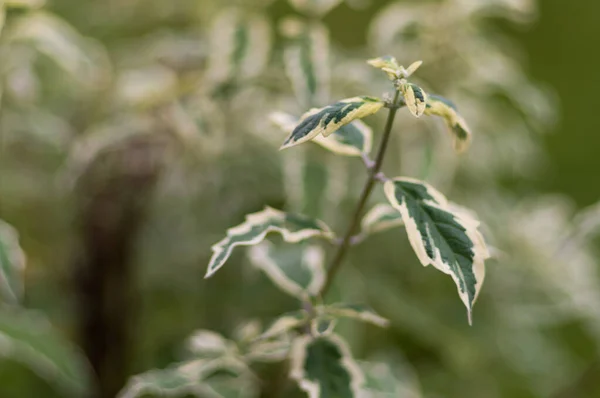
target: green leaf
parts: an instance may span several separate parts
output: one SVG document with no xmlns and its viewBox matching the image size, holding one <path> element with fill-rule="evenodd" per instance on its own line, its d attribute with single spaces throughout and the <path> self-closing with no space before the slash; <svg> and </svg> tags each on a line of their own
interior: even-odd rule
<svg viewBox="0 0 600 398">
<path fill-rule="evenodd" d="M 335 7 L 340 4 L 342 0 L 289 0 L 290 3 L 294 8 L 303 13 L 310 14 L 308 15 L 322 16 Z"/>
<path fill-rule="evenodd" d="M 356 119 L 362 118 L 375 113 L 383 107 L 384 103 L 380 99 L 369 97 L 353 97 L 338 102 L 319 109 L 312 109 L 301 117 L 300 122 L 285 141 L 280 149 L 288 148 L 310 140 L 320 135 L 327 137 L 344 126 Z"/>
<path fill-rule="evenodd" d="M 6 358 L 21 362 L 47 381 L 68 397 L 83 397 L 91 394 L 92 387 L 91 383 L 92 371 L 82 353 L 54 330 L 45 317 L 33 311 L 4 311 L 0 312 L 0 356 Z"/>
<path fill-rule="evenodd" d="M 360 120 L 354 120 L 354 121 L 340 128 L 328 137 L 321 136 L 317 136 L 311 141 L 337 154 L 348 156 L 360 156 L 364 153 L 370 153 L 372 146 L 372 131 L 370 127 Z M 292 115 L 282 112 L 273 112 L 270 116 L 270 121 L 287 134 L 291 134 L 298 123 L 298 119 Z"/>
<path fill-rule="evenodd" d="M 250 375 L 249 371 L 244 363 L 234 358 L 210 359 L 212 360 L 200 359 L 178 363 L 168 368 L 151 370 L 131 378 L 127 384 L 119 394 L 117 398 L 128 398 L 145 397 L 149 394 L 153 394 L 168 397 L 182 397 L 189 394 L 201 397 L 227 398 L 241 395 L 222 394 L 215 390 L 213 382 L 217 382 L 219 389 L 223 388 L 222 377 L 226 377 L 229 384 L 238 394 L 245 389 Z M 214 376 L 220 373 L 226 373 L 226 376 Z"/>
<path fill-rule="evenodd" d="M 205 278 L 212 276 L 216 271 L 222 267 L 231 254 L 234 247 L 241 245 L 246 246 L 255 245 L 261 242 L 269 232 L 276 232 L 280 233 L 286 242 L 295 243 L 314 237 L 319 237 L 332 238 L 332 233 L 328 226 L 321 221 L 309 218 L 305 216 L 296 214 L 283 212 L 267 206 L 265 209 L 259 212 L 247 215 L 245 222 L 235 227 L 229 229 L 225 238 L 211 247 L 213 252 Z"/>
<path fill-rule="evenodd" d="M 318 313 L 337 318 L 350 318 L 370 323 L 382 327 L 387 327 L 389 324 L 389 320 L 380 316 L 371 308 L 365 305 L 359 304 L 347 304 L 340 303 L 329 305 L 318 308 Z"/>
<path fill-rule="evenodd" d="M 297 382 L 300 388 L 308 393 L 309 398 L 345 398 L 358 397 L 363 380 L 362 372 L 352 357 L 346 343 L 338 335 L 332 335 L 315 337 L 304 335 L 295 339 L 292 348 L 290 377 Z"/>
<path fill-rule="evenodd" d="M 361 235 L 367 236 L 375 233 L 380 232 L 403 225 L 403 221 L 401 216 L 398 211 L 388 204 L 377 204 L 365 215 L 361 222 Z"/>
<path fill-rule="evenodd" d="M 248 252 L 251 263 L 256 267 L 264 272 L 279 289 L 299 299 L 306 299 L 317 294 L 325 280 L 325 254 L 319 246 L 313 245 L 282 245 L 276 246 L 267 242 L 263 244 L 254 246 Z"/>
<path fill-rule="evenodd" d="M 284 51 L 284 64 L 286 73 L 291 82 L 293 90 L 298 100 L 303 107 L 313 107 L 324 103 L 329 97 L 330 76 L 329 53 L 330 55 L 328 31 L 325 26 L 317 22 L 305 22 L 295 18 L 286 18 L 282 24 L 282 33 L 288 39 Z"/>
<path fill-rule="evenodd" d="M 233 81 L 243 81 L 258 76 L 264 69 L 268 62 L 271 48 L 271 29 L 268 21 L 262 14 L 249 13 L 242 9 L 230 8 L 224 10 L 215 17 L 213 26 L 210 35 L 210 54 L 208 63 L 207 80 L 212 83 L 221 83 Z"/>
<path fill-rule="evenodd" d="M 405 102 L 410 112 L 416 117 L 420 117 L 424 112 L 426 108 L 427 98 L 428 97 L 424 90 L 418 86 L 412 83 L 401 83 L 399 87 L 404 97 Z"/>
<path fill-rule="evenodd" d="M 436 268 L 452 277 L 457 286 L 459 294 L 468 311 L 468 318 L 471 325 L 471 318 L 472 308 L 481 288 L 485 274 L 484 260 L 490 257 L 482 235 L 478 230 L 479 222 L 464 212 L 459 213 L 453 210 L 444 196 L 432 187 L 422 181 L 406 178 L 396 178 L 385 183 L 385 193 L 392 206 L 398 210 L 403 218 L 411 245 L 421 263 L 425 266 L 432 264 Z"/>
<path fill-rule="evenodd" d="M 443 97 L 436 95 L 430 95 L 427 101 L 427 105 L 424 113 L 427 115 L 435 115 L 443 118 L 449 130 L 453 137 L 454 147 L 457 152 L 463 152 L 469 147 L 472 137 L 472 135 L 464 119 L 459 113 L 454 103 Z"/>
<path fill-rule="evenodd" d="M 19 303 L 23 290 L 23 282 L 22 278 L 25 267 L 25 255 L 20 246 L 18 234 L 13 227 L 1 220 L 0 221 L 0 295 L 5 302 L 13 304 Z"/>
</svg>

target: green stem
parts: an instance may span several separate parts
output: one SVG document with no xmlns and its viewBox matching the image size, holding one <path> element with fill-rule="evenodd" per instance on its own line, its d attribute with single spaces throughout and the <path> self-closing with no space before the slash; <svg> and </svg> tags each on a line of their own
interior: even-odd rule
<svg viewBox="0 0 600 398">
<path fill-rule="evenodd" d="M 369 176 L 363 188 L 361 195 L 350 222 L 350 224 L 334 256 L 328 269 L 325 283 L 318 295 L 322 297 L 325 296 L 340 268 L 351 244 L 351 241 L 359 225 L 362 214 L 377 180 L 376 176 L 381 169 L 383 161 L 387 148 L 396 113 L 399 107 L 400 91 L 396 90 L 392 104 L 389 108 L 388 116 L 381 141 L 373 168 L 369 170 Z"/>
</svg>

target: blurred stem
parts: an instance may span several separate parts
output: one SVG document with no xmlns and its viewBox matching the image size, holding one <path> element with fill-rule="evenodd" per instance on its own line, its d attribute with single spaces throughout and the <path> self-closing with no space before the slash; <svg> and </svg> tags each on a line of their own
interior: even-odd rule
<svg viewBox="0 0 600 398">
<path fill-rule="evenodd" d="M 359 225 L 362 214 L 375 185 L 378 180 L 377 176 L 381 169 L 383 161 L 387 148 L 396 113 L 401 105 L 400 98 L 400 91 L 396 89 L 389 111 L 386 123 L 373 167 L 369 169 L 369 173 L 368 178 L 364 186 L 359 200 L 352 217 L 348 228 L 328 269 L 325 283 L 318 295 L 322 297 L 326 295 L 330 288 L 335 277 L 336 276 L 351 245 L 352 239 Z"/>
</svg>

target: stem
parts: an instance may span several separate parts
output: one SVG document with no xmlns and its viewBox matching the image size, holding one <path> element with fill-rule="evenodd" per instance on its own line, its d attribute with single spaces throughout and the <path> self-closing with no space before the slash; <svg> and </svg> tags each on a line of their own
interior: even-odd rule
<svg viewBox="0 0 600 398">
<path fill-rule="evenodd" d="M 328 269 L 325 283 L 318 296 L 324 297 L 331 286 L 332 282 L 339 270 L 347 253 L 348 249 L 351 245 L 351 241 L 358 227 L 364 208 L 367 203 L 375 184 L 378 180 L 377 176 L 380 171 L 388 144 L 395 116 L 399 106 L 400 91 L 396 90 L 392 104 L 389 108 L 388 116 L 374 165 L 369 171 L 369 176 L 364 186 L 359 200 L 352 217 L 348 228 Z"/>
</svg>

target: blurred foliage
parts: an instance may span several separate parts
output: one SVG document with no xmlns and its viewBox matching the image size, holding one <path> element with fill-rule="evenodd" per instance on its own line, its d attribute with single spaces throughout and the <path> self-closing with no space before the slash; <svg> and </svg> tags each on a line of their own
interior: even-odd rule
<svg viewBox="0 0 600 398">
<path fill-rule="evenodd" d="M 266 322 L 295 307 L 293 301 L 275 290 L 242 253 L 233 254 L 230 264 L 208 283 L 202 279 L 212 245 L 222 238 L 224 231 L 264 205 L 301 211 L 323 219 L 336 230 L 343 228 L 363 182 L 359 160 L 333 157 L 317 145 L 280 156 L 277 149 L 285 137 L 268 121 L 270 112 L 280 110 L 298 116 L 307 108 L 358 94 L 380 95 L 387 81 L 364 65 L 364 58 L 394 53 L 401 62 L 423 59 L 419 75 L 425 86 L 456 101 L 475 136 L 472 149 L 458 158 L 442 125 L 407 117 L 400 120 L 384 168 L 429 181 L 458 202 L 476 210 L 494 251 L 485 286 L 475 309 L 473 328 L 466 324 L 462 308 L 448 279 L 418 265 L 404 234 L 392 229 L 353 249 L 332 293 L 332 298 L 366 302 L 392 322 L 388 330 L 342 322 L 339 327 L 358 359 L 386 358 L 408 397 L 592 397 L 600 394 L 595 380 L 600 352 L 600 284 L 596 232 L 600 219 L 597 205 L 581 212 L 566 195 L 542 195 L 539 189 L 570 189 L 579 204 L 592 205 L 598 198 L 594 148 L 583 135 L 593 130 L 597 118 L 576 118 L 580 106 L 593 116 L 592 102 L 580 99 L 581 90 L 593 76 L 593 70 L 576 71 L 569 62 L 589 52 L 571 44 L 577 26 L 581 37 L 594 25 L 580 4 L 570 6 L 579 18 L 567 19 L 564 2 L 548 1 L 541 4 L 541 27 L 533 33 L 519 33 L 522 27 L 535 21 L 538 11 L 534 0 L 332 1 L 322 17 L 305 13 L 302 1 L 108 0 L 101 2 L 65 0 L 44 1 L 4 0 L 9 6 L 0 36 L 0 217 L 18 229 L 28 260 L 25 276 L 24 306 L 42 310 L 65 335 L 76 341 L 72 261 L 78 250 L 77 201 L 82 176 L 92 173 L 98 184 L 112 177 L 111 166 L 101 160 L 138 138 L 159 136 L 164 164 L 135 252 L 136 307 L 131 375 L 184 359 L 183 341 L 196 329 L 212 329 L 229 336 L 238 325 L 253 317 Z M 289 67 L 300 32 L 291 18 L 311 25 L 322 48 L 314 96 L 298 90 Z M 0 362 L 0 396 L 52 396 L 52 389 L 19 364 Z M 554 93 L 531 80 L 522 69 L 523 55 L 512 35 L 522 36 L 534 56 L 531 70 L 555 83 L 564 102 L 566 134 L 547 138 L 542 134 L 554 128 L 560 112 Z M 567 46 L 569 57 L 555 57 L 557 25 Z M 368 120 L 377 141 L 383 120 L 375 116 Z M 137 171 L 143 159 L 134 158 L 119 167 Z M 276 396 L 277 388 L 265 381 L 263 396 Z M 575 157 L 578 175 L 561 166 Z M 277 370 L 259 369 L 267 382 Z"/>
</svg>

